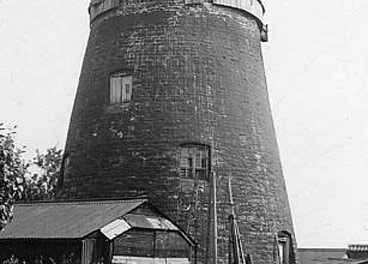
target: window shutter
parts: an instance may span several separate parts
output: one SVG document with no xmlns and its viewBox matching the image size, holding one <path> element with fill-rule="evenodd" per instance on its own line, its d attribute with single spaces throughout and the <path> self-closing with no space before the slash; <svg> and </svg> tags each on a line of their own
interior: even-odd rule
<svg viewBox="0 0 368 264">
<path fill-rule="evenodd" d="M 116 80 L 112 77 L 110 77 L 110 103 L 114 103 L 116 102 L 115 99 L 116 98 L 115 93 L 115 89 L 114 80 Z"/>
<path fill-rule="evenodd" d="M 121 93 L 119 99 L 120 102 L 125 102 L 126 98 L 125 85 L 125 79 L 124 77 L 120 77 L 120 89 Z"/>
<path fill-rule="evenodd" d="M 110 77 L 110 103 L 114 104 L 117 103 L 122 103 L 131 101 L 132 91 L 132 76 L 123 76 L 115 75 Z"/>
<path fill-rule="evenodd" d="M 114 77 L 114 86 L 113 84 L 115 91 L 115 96 L 114 103 L 119 103 L 121 99 L 120 100 L 121 96 L 121 80 L 120 82 L 121 77 Z"/>
<path fill-rule="evenodd" d="M 121 80 L 120 82 L 121 77 L 111 77 L 110 80 L 110 102 L 112 103 L 116 103 L 120 102 L 121 94 Z"/>
<path fill-rule="evenodd" d="M 124 78 L 125 80 L 125 100 L 123 100 L 127 102 L 131 100 L 132 92 L 132 76 L 128 76 Z"/>
</svg>

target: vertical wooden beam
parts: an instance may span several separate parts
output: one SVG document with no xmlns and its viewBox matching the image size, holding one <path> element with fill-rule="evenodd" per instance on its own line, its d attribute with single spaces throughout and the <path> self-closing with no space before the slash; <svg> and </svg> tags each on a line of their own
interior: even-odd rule
<svg viewBox="0 0 368 264">
<path fill-rule="evenodd" d="M 203 263 L 207 264 L 211 264 L 212 260 L 211 261 L 212 247 L 211 239 L 212 237 L 212 230 L 211 230 L 213 226 L 212 223 L 212 217 L 213 209 L 212 211 L 213 205 L 212 207 L 213 201 L 213 189 L 212 184 L 213 186 L 213 181 L 211 177 L 210 181 L 210 187 L 208 199 L 208 208 L 207 229 L 206 243 L 205 262 Z M 210 174 L 209 176 L 210 178 L 212 174 Z"/>
<path fill-rule="evenodd" d="M 217 264 L 218 251 L 217 238 L 218 240 L 217 227 L 217 181 L 216 177 L 217 177 L 215 172 L 213 172 L 212 175 L 212 192 L 213 196 L 212 198 L 213 202 L 212 206 L 213 214 L 212 212 L 213 218 L 213 245 L 212 250 L 213 264 Z"/>
<path fill-rule="evenodd" d="M 114 242 L 109 240 L 108 243 L 109 241 L 109 263 L 112 263 L 114 251 Z"/>
</svg>

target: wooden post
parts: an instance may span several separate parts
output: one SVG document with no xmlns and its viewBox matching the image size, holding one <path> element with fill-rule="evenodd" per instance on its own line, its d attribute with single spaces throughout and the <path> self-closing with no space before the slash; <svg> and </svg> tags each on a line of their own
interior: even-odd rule
<svg viewBox="0 0 368 264">
<path fill-rule="evenodd" d="M 233 198 L 231 180 L 231 173 L 229 176 L 228 186 L 229 188 L 229 197 L 231 209 L 230 217 L 231 225 L 231 233 L 234 249 L 233 247 L 234 253 L 234 260 L 236 264 L 248 264 L 248 263 L 247 259 L 251 261 L 251 257 L 247 258 L 246 260 L 244 253 L 240 236 L 240 232 L 239 228 L 237 224 L 235 213 L 235 206 Z"/>
<path fill-rule="evenodd" d="M 208 207 L 207 230 L 206 243 L 205 262 L 203 263 L 207 264 L 211 264 L 212 262 L 211 258 L 212 250 L 211 236 L 212 234 L 211 230 L 212 228 L 212 207 L 213 202 L 212 200 L 213 194 L 212 179 L 210 179 L 210 187 L 208 199 Z M 212 173 L 211 175 L 208 175 L 211 177 Z"/>
<path fill-rule="evenodd" d="M 212 176 L 212 189 L 213 199 L 212 197 L 213 202 L 212 206 L 213 214 L 212 212 L 213 218 L 213 246 L 212 250 L 213 264 L 217 264 L 218 251 L 217 250 L 217 241 L 218 237 L 217 230 L 217 182 L 216 175 L 213 171 Z"/>
<path fill-rule="evenodd" d="M 233 248 L 233 254 L 234 260 L 236 264 L 240 264 L 239 259 L 240 254 L 238 245 L 237 240 L 236 225 L 234 204 L 232 190 L 231 179 L 231 175 L 230 173 L 228 180 L 229 198 L 231 211 L 230 214 L 230 218 L 231 224 L 230 222 L 231 229 L 230 231 Z"/>
</svg>

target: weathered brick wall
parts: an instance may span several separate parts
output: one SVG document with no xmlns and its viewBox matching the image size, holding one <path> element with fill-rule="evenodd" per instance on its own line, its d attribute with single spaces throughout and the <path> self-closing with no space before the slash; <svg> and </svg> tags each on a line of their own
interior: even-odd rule
<svg viewBox="0 0 368 264">
<path fill-rule="evenodd" d="M 269 104 L 260 44 L 260 31 L 255 19 L 243 12 L 210 4 L 187 6 L 181 1 L 128 1 L 118 9 L 100 16 L 93 22 L 70 124 L 66 148 L 70 161 L 66 170 L 60 197 L 79 198 L 116 197 L 149 195 L 152 202 L 195 237 L 200 244 L 199 255 L 201 262 L 205 254 L 205 249 L 208 226 L 208 183 L 202 181 L 198 194 L 199 205 L 195 207 L 194 181 L 179 179 L 179 162 L 180 144 L 188 142 L 202 143 L 211 147 L 212 167 L 218 178 L 219 255 L 222 264 L 227 262 L 229 201 L 227 184 L 229 175 L 232 177 L 237 216 L 245 250 L 252 254 L 254 264 L 275 263 L 275 233 L 284 230 L 294 234 Z M 133 74 L 133 94 L 131 103 L 117 106 L 109 106 L 109 74 L 122 70 Z"/>
</svg>

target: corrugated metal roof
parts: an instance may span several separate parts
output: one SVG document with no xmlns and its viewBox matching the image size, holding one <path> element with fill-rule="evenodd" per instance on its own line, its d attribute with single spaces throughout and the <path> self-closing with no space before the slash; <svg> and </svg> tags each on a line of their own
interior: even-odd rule
<svg viewBox="0 0 368 264">
<path fill-rule="evenodd" d="M 103 234 L 109 239 L 111 240 L 124 233 L 132 228 L 124 219 L 118 219 L 108 224 L 100 229 Z"/>
<path fill-rule="evenodd" d="M 173 231 L 178 231 L 179 233 L 183 233 L 171 221 L 162 217 L 158 216 L 151 216 L 131 214 L 125 214 L 122 219 L 118 219 L 108 224 L 100 229 L 105 236 L 111 240 L 120 235 L 133 228 L 151 229 Z M 185 237 L 187 235 L 183 234 Z"/>
<path fill-rule="evenodd" d="M 144 228 L 153 229 L 165 230 L 178 231 L 179 229 L 170 221 L 169 220 L 162 217 L 154 216 L 136 215 L 132 214 L 128 214 L 123 217 L 132 227 Z"/>
<path fill-rule="evenodd" d="M 34 203 L 30 204 L 16 204 L 14 210 L 14 217 L 11 223 L 6 226 L 0 233 L 0 239 L 17 239 L 26 238 L 45 239 L 82 238 L 90 233 L 99 229 L 131 211 L 148 200 L 143 199 L 135 200 L 121 200 L 99 201 L 77 202 Z"/>
<path fill-rule="evenodd" d="M 321 248 L 299 248 L 298 251 L 299 251 L 299 255 L 300 263 L 303 264 L 352 264 L 357 260 L 348 259 L 346 255 L 346 249 Z"/>
</svg>

